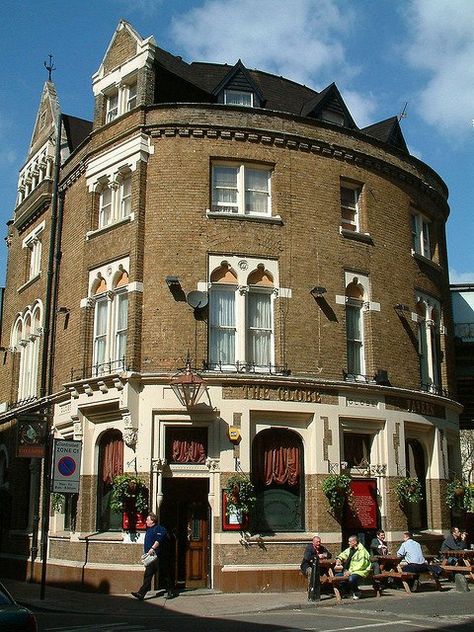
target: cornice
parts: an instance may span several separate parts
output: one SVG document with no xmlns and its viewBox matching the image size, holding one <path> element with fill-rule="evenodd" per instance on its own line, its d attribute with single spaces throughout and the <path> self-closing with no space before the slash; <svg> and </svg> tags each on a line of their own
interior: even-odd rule
<svg viewBox="0 0 474 632">
<path fill-rule="evenodd" d="M 231 127 L 208 125 L 181 125 L 177 123 L 166 124 L 145 126 L 145 130 L 149 132 L 152 138 L 158 139 L 178 137 L 182 138 L 191 137 L 195 139 L 218 139 L 254 143 L 308 153 L 318 154 L 325 157 L 357 165 L 373 172 L 383 174 L 419 189 L 435 203 L 447 218 L 449 210 L 445 197 L 432 186 L 419 177 L 390 162 L 358 150 L 339 144 L 287 132 L 283 133 L 272 130 L 242 129 Z"/>
</svg>

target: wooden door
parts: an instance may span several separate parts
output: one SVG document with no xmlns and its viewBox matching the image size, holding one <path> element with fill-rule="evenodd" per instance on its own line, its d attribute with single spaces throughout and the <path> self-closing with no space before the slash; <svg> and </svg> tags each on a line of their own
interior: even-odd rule
<svg viewBox="0 0 474 632">
<path fill-rule="evenodd" d="M 186 587 L 208 587 L 208 508 L 205 502 L 194 501 L 188 505 L 187 514 L 187 533 L 186 556 Z"/>
</svg>

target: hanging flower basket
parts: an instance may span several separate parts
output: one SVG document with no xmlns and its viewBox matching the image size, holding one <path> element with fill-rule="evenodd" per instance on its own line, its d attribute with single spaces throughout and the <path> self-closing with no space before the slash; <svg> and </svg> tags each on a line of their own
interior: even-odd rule
<svg viewBox="0 0 474 632">
<path fill-rule="evenodd" d="M 131 531 L 146 529 L 145 519 L 148 508 L 148 490 L 143 481 L 135 475 L 131 474 L 121 474 L 114 477 L 113 481 L 110 507 L 114 511 L 123 513 L 122 528 Z"/>
<path fill-rule="evenodd" d="M 471 510 L 474 499 L 474 490 L 468 485 L 464 485 L 462 481 L 458 479 L 456 479 L 447 484 L 445 503 L 452 509 L 459 509 L 469 511 Z"/>
<path fill-rule="evenodd" d="M 255 488 L 250 480 L 246 477 L 239 474 L 230 477 L 224 490 L 227 502 L 226 511 L 227 515 L 235 514 L 243 516 L 248 516 L 256 502 Z"/>
<path fill-rule="evenodd" d="M 395 491 L 400 505 L 403 506 L 409 503 L 418 503 L 423 499 L 421 484 L 417 478 L 409 477 L 404 477 L 396 484 Z"/>
<path fill-rule="evenodd" d="M 345 474 L 332 474 L 325 478 L 322 484 L 322 490 L 327 498 L 332 511 L 336 515 L 340 515 L 347 501 L 350 505 L 350 502 L 352 497 L 350 483 L 351 485 L 351 477 Z"/>
</svg>

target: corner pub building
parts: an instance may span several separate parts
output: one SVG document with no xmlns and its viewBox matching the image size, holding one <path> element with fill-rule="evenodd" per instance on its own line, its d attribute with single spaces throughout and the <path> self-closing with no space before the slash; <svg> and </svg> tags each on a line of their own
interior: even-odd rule
<svg viewBox="0 0 474 632">
<path fill-rule="evenodd" d="M 459 463 L 458 418 L 461 408 L 453 397 L 453 346 L 445 235 L 448 190 L 441 178 L 427 165 L 409 154 L 396 116 L 358 129 L 335 83 L 319 92 L 279 76 L 247 68 L 241 60 L 233 65 L 185 61 L 159 48 L 152 36 L 144 40 L 126 21 L 120 21 L 91 84 L 96 103 L 92 123 L 61 114 L 53 82 L 45 83 L 27 159 L 20 172 L 17 202 L 7 229 L 8 265 L 2 310 L 0 388 L 0 488 L 12 506 L 2 514 L 1 564 L 9 574 L 38 579 L 40 572 L 39 538 L 48 527 L 47 581 L 117 592 L 135 589 L 143 573 L 139 561 L 144 533 L 123 528 L 122 515 L 110 510 L 111 480 L 119 472 L 137 473 L 149 490 L 149 506 L 173 535 L 173 570 L 179 587 L 211 587 L 226 592 L 301 589 L 304 583 L 298 569 L 304 545 L 316 532 L 335 553 L 350 530 L 367 534 L 382 526 L 393 543 L 409 525 L 428 547 L 451 525 L 443 491 Z M 80 491 L 49 511 L 50 521 L 40 521 L 44 459 L 26 448 L 17 429 L 26 420 L 46 418 L 54 438 L 81 441 Z M 255 485 L 257 503 L 243 531 L 226 516 L 224 487 L 234 473 L 243 471 Z M 356 513 L 339 521 L 331 512 L 321 486 L 328 474 L 344 472 L 351 475 Z M 424 500 L 403 512 L 394 491 L 397 481 L 408 475 L 420 478 Z M 204 382 L 199 401 L 186 402 L 174 392 L 198 373 Z M 175 376 L 189 356 L 188 373 Z"/>
</svg>

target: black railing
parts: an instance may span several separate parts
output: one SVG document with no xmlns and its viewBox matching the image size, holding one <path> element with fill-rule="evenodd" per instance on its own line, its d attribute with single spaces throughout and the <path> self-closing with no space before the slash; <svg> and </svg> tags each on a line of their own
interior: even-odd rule
<svg viewBox="0 0 474 632">
<path fill-rule="evenodd" d="M 122 372 L 127 370 L 125 357 L 121 358 L 121 359 L 93 365 L 92 367 L 83 367 L 79 369 L 72 368 L 70 372 L 70 381 L 72 382 L 90 378 L 96 378 L 105 375 Z"/>
<path fill-rule="evenodd" d="M 446 397 L 449 397 L 449 393 L 448 390 L 441 387 L 432 383 L 422 383 L 421 386 L 421 391 L 438 395 Z"/>
<path fill-rule="evenodd" d="M 202 370 L 205 371 L 217 371 L 223 373 L 235 372 L 239 373 L 256 374 L 267 374 L 287 376 L 291 374 L 291 370 L 285 365 L 275 365 L 271 364 L 261 365 L 256 365 L 255 363 L 243 362 L 238 361 L 233 364 L 217 362 L 203 361 Z"/>
</svg>

